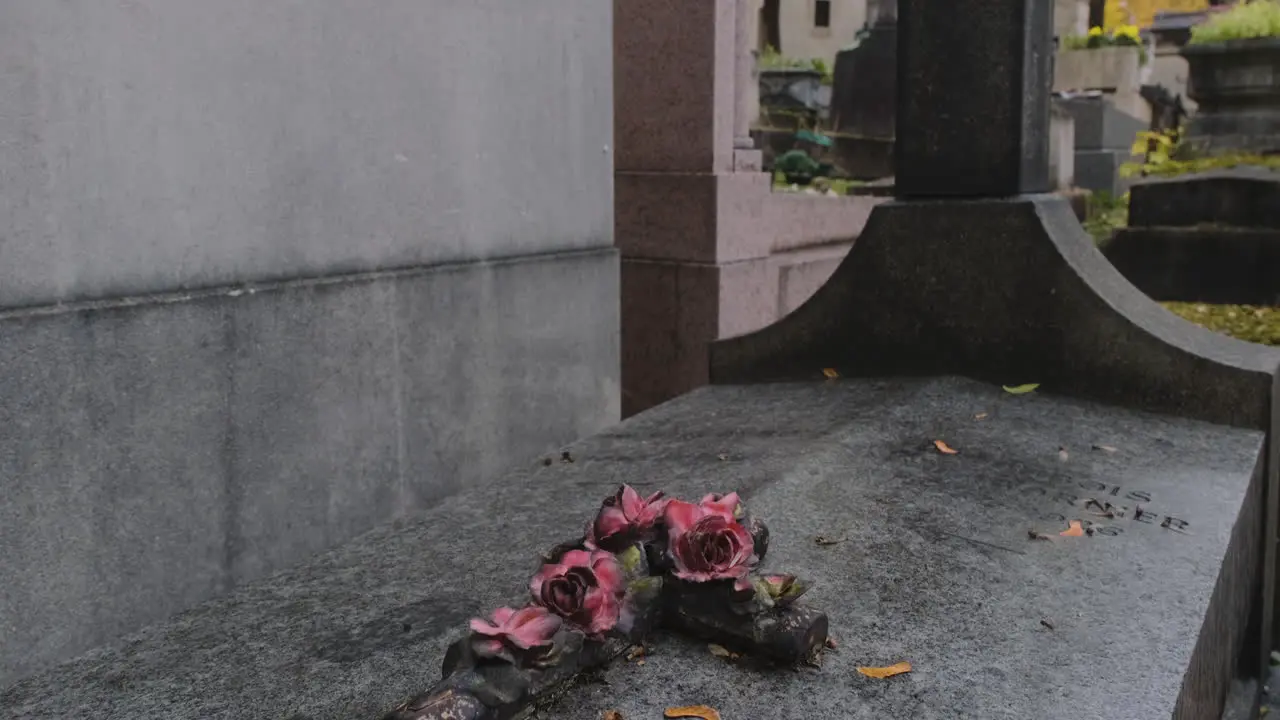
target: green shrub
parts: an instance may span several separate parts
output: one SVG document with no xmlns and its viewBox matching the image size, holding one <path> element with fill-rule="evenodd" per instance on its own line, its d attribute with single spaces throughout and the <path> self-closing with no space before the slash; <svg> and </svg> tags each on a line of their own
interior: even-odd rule
<svg viewBox="0 0 1280 720">
<path fill-rule="evenodd" d="M 1192 28 L 1190 44 L 1202 44 L 1256 38 L 1280 37 L 1280 3 L 1276 0 L 1252 0 L 1237 5 L 1231 9 L 1215 15 L 1206 21 Z"/>
</svg>

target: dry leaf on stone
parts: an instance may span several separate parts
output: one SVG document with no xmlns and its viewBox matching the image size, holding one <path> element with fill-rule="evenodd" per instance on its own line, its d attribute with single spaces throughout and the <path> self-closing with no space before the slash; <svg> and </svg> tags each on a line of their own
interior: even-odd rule
<svg viewBox="0 0 1280 720">
<path fill-rule="evenodd" d="M 708 706 L 702 705 L 696 706 L 677 707 L 665 709 L 664 718 L 697 718 L 703 720 L 722 720 L 718 711 Z"/>
<path fill-rule="evenodd" d="M 1117 448 L 1111 446 L 1094 444 L 1092 447 L 1092 449 L 1109 453 L 1113 453 L 1117 452 Z"/>
<path fill-rule="evenodd" d="M 1016 395 L 1025 394 L 1035 391 L 1040 385 L 1037 383 L 1032 383 L 1030 384 L 1026 384 L 1014 386 L 1003 386 L 1003 390 L 1008 393 Z"/>
<path fill-rule="evenodd" d="M 1071 520 L 1068 529 L 1059 533 L 1061 536 L 1068 537 L 1080 537 L 1085 535 L 1085 532 L 1080 521 L 1078 520 Z"/>
<path fill-rule="evenodd" d="M 640 645 L 632 648 L 628 653 L 626 657 L 628 661 L 644 658 L 647 654 L 647 647 Z"/>
<path fill-rule="evenodd" d="M 975 420 L 982 420 L 988 417 L 988 413 L 984 412 L 980 412 L 982 413 L 977 413 L 974 417 Z"/>
<path fill-rule="evenodd" d="M 856 670 L 861 674 L 870 678 L 883 679 L 913 671 L 910 662 L 901 662 L 887 667 L 857 667 Z"/>
<path fill-rule="evenodd" d="M 825 368 L 823 371 L 824 376 L 829 379 L 835 379 L 839 377 L 839 373 L 833 368 Z"/>
<path fill-rule="evenodd" d="M 952 455 L 958 454 L 958 450 L 951 448 L 948 444 L 941 440 L 935 440 L 933 444 L 941 454 Z"/>
<path fill-rule="evenodd" d="M 714 656 L 726 659 L 736 659 L 740 657 L 739 655 L 718 644 L 709 644 L 708 647 L 709 652 Z"/>
<path fill-rule="evenodd" d="M 608 710 L 603 713 L 602 720 L 624 720 L 623 715 L 619 711 L 615 710 Z"/>
<path fill-rule="evenodd" d="M 815 536 L 815 543 L 820 546 L 829 546 L 839 544 L 846 541 L 847 538 L 843 537 L 839 538 L 832 538 L 822 535 Z"/>
</svg>

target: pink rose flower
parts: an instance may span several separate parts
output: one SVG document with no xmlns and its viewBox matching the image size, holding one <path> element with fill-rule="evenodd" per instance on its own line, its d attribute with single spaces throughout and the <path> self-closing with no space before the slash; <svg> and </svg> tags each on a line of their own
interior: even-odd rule
<svg viewBox="0 0 1280 720">
<path fill-rule="evenodd" d="M 660 491 L 644 498 L 628 485 L 623 485 L 614 496 L 606 499 L 588 531 L 586 544 L 589 549 L 612 546 L 613 541 L 630 541 L 636 536 L 652 530 L 657 521 L 662 518 L 663 512 L 670 500 L 664 498 L 664 493 Z"/>
<path fill-rule="evenodd" d="M 543 607 L 532 605 L 519 610 L 503 607 L 493 611 L 491 619 L 475 618 L 470 621 L 472 651 L 479 657 L 490 658 L 501 658 L 514 663 L 521 658 L 538 657 L 550 654 L 554 648 L 554 639 L 562 624 L 562 620 Z"/>
<path fill-rule="evenodd" d="M 732 516 L 738 504 L 736 493 L 721 499 L 696 505 L 680 501 L 673 501 L 667 505 L 664 518 L 668 533 L 668 550 L 674 564 L 674 574 L 681 579 L 694 582 L 728 579 L 733 579 L 738 590 L 749 590 L 753 586 L 747 575 L 756 561 L 753 536 Z"/>
<path fill-rule="evenodd" d="M 590 635 L 597 636 L 614 628 L 618 621 L 626 588 L 622 568 L 613 554 L 602 551 L 570 550 L 556 563 L 544 565 L 531 581 L 530 588 L 534 601 Z"/>
</svg>

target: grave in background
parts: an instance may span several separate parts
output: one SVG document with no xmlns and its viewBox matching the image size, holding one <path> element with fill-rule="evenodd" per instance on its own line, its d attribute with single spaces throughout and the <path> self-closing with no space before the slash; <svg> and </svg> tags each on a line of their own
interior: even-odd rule
<svg viewBox="0 0 1280 720">
<path fill-rule="evenodd" d="M 1048 188 L 1048 18 L 1043 5 L 1010 0 L 903 0 L 900 9 L 897 202 L 876 207 L 866 231 L 830 281 L 797 311 L 766 329 L 712 346 L 711 374 L 716 383 L 569 448 L 561 458 L 455 494 L 415 522 L 370 534 L 318 560 L 5 690 L 0 708 L 34 716 L 88 714 L 104 707 L 128 717 L 371 717 L 438 681 L 440 657 L 471 617 L 521 597 L 537 556 L 622 482 L 689 497 L 735 489 L 775 531 L 769 562 L 815 582 L 806 599 L 829 612 L 837 646 L 816 670 L 784 673 L 724 662 L 703 645 L 659 638 L 645 664 L 614 664 L 604 684 L 573 687 L 546 714 L 571 720 L 594 720 L 609 708 L 633 718 L 658 717 L 664 707 L 708 703 L 739 719 L 789 712 L 805 717 L 1214 718 L 1230 699 L 1252 714 L 1274 624 L 1275 450 L 1269 448 L 1277 352 L 1221 337 L 1173 317 L 1128 285 L 1094 248 L 1062 199 L 1038 194 Z M 912 673 L 883 681 L 861 677 L 854 667 L 911 661 Z M 1036 392 L 1017 395 L 985 383 L 1042 383 Z M 962 17 L 973 32 L 952 33 Z"/>
<path fill-rule="evenodd" d="M 867 21 L 854 46 L 837 54 L 833 72 L 832 103 L 830 113 L 832 126 L 837 133 L 837 149 L 840 154 L 841 164 L 855 179 L 871 180 L 892 176 L 897 76 L 897 0 L 869 0 L 867 4 Z"/>
<path fill-rule="evenodd" d="M 1117 230 L 1104 249 L 1105 255 L 1129 281 L 1154 300 L 1257 305 L 1280 304 L 1280 182 L 1276 172 L 1263 168 L 1237 168 L 1141 182 L 1131 189 L 1128 226 Z"/>
<path fill-rule="evenodd" d="M 1105 252 L 1120 271 L 1142 290 L 1155 299 L 1234 304 L 1273 305 L 1280 300 L 1280 174 L 1264 166 L 1280 147 L 1280 40 L 1255 39 L 1186 45 L 1180 52 L 1189 64 L 1191 97 L 1199 104 L 1173 154 L 1176 159 L 1204 169 L 1219 161 L 1219 169 L 1145 180 L 1132 188 L 1129 226 L 1117 232 Z"/>
</svg>

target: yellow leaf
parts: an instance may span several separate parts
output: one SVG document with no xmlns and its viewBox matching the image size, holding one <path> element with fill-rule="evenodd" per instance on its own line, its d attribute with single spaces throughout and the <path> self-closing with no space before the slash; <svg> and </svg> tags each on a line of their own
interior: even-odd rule
<svg viewBox="0 0 1280 720">
<path fill-rule="evenodd" d="M 943 441 L 941 440 L 935 440 L 934 444 L 938 451 L 943 454 L 950 455 L 958 454 L 958 450 L 952 448 Z"/>
<path fill-rule="evenodd" d="M 664 717 L 669 718 L 698 718 L 702 720 L 721 720 L 720 714 L 713 708 L 703 705 L 692 706 L 669 708 L 665 710 Z"/>
<path fill-rule="evenodd" d="M 615 710 L 609 710 L 604 712 L 601 720 L 624 720 L 623 716 L 619 711 Z"/>
<path fill-rule="evenodd" d="M 1068 529 L 1060 533 L 1061 536 L 1068 537 L 1080 537 L 1085 535 L 1085 532 L 1080 521 L 1078 520 L 1071 520 Z"/>
<path fill-rule="evenodd" d="M 833 368 L 825 368 L 823 371 L 824 376 L 829 379 L 835 379 L 839 377 L 839 373 Z"/>
<path fill-rule="evenodd" d="M 1037 383 L 1033 383 L 1015 386 L 1003 386 L 1004 391 L 1011 394 L 1026 394 L 1035 391 L 1040 385 Z"/>
<path fill-rule="evenodd" d="M 857 667 L 856 670 L 861 674 L 870 678 L 883 679 L 913 671 L 910 662 L 901 662 L 894 665 L 886 667 Z"/>
</svg>

